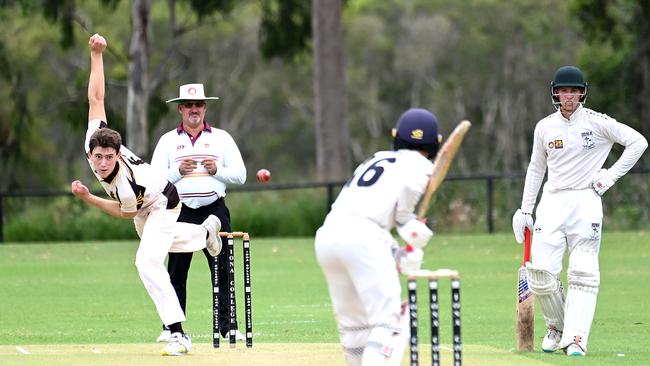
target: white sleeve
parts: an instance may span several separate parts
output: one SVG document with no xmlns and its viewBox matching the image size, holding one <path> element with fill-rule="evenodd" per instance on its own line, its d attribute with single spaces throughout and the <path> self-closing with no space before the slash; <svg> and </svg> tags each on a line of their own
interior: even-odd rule
<svg viewBox="0 0 650 366">
<path fill-rule="evenodd" d="M 530 162 L 527 170 L 523 193 L 522 197 L 521 210 L 526 213 L 531 213 L 535 205 L 538 193 L 543 181 L 547 166 L 547 156 L 544 148 L 543 137 L 541 131 L 541 125 L 539 122 L 535 129 L 532 153 Z"/>
<path fill-rule="evenodd" d="M 415 208 L 426 188 L 429 180 L 429 174 L 422 173 L 412 178 L 408 179 L 408 181 L 405 185 L 396 203 L 395 220 L 398 226 L 405 224 L 411 220 L 416 219 Z"/>
<path fill-rule="evenodd" d="M 167 180 L 173 184 L 179 181 L 182 177 L 177 165 L 170 166 L 169 160 L 170 154 L 167 147 L 171 144 L 166 142 L 166 135 L 163 135 L 159 140 L 154 151 L 151 162 L 152 166 L 158 169 L 166 172 Z"/>
<path fill-rule="evenodd" d="M 85 152 L 87 153 L 90 151 L 89 144 L 90 139 L 92 135 L 96 130 L 100 128 L 102 121 L 99 119 L 95 119 L 90 121 L 89 120 L 85 139 Z"/>
<path fill-rule="evenodd" d="M 246 180 L 246 168 L 239 150 L 235 142 L 229 134 L 224 131 L 225 136 L 224 137 L 225 149 L 223 162 L 218 162 L 217 173 L 213 176 L 217 179 L 225 183 L 234 184 L 244 184 Z"/>
<path fill-rule="evenodd" d="M 612 175 L 612 177 L 615 181 L 624 175 L 634 166 L 648 146 L 647 140 L 638 132 L 632 128 L 611 118 L 606 124 L 607 128 L 606 133 L 611 140 L 626 147 L 617 161 L 608 170 Z"/>
</svg>

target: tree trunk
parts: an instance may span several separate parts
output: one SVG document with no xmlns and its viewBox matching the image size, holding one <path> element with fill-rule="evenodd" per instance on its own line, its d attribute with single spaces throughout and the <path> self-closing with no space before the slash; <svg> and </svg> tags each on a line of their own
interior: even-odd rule
<svg viewBox="0 0 650 366">
<path fill-rule="evenodd" d="M 341 0 L 312 0 L 312 25 L 314 56 L 315 121 L 316 155 L 318 175 L 321 180 L 341 180 L 348 177 L 351 168 L 349 134 L 347 123 L 345 119 L 346 101 L 344 66 L 342 12 L 342 5 Z"/>
<path fill-rule="evenodd" d="M 638 47 L 639 59 L 639 67 L 641 74 L 641 91 L 640 93 L 641 107 L 640 115 L 641 119 L 641 131 L 646 137 L 650 136 L 650 40 L 647 38 L 650 37 L 650 26 L 647 21 L 650 17 L 650 4 L 647 2 L 639 2 L 639 15 L 636 17 L 640 20 L 639 43 Z"/>
<path fill-rule="evenodd" d="M 129 48 L 128 83 L 126 123 L 127 127 L 126 146 L 137 155 L 143 158 L 147 157 L 149 145 L 147 111 L 148 113 L 149 89 L 148 63 L 149 59 L 149 22 L 151 7 L 151 0 L 131 0 L 132 35 Z"/>
</svg>

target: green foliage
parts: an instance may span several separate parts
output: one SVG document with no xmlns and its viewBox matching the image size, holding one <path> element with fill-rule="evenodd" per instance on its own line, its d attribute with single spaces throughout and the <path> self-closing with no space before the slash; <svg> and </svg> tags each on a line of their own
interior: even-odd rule
<svg viewBox="0 0 650 366">
<path fill-rule="evenodd" d="M 260 27 L 260 47 L 262 55 L 268 59 L 278 56 L 288 60 L 292 59 L 301 53 L 309 50 L 308 46 L 312 35 L 311 24 L 311 1 L 301 0 L 261 0 L 262 11 Z"/>
<path fill-rule="evenodd" d="M 122 220 L 107 215 L 87 205 L 71 196 L 51 198 L 25 198 L 21 197 L 5 198 L 3 202 L 5 217 L 4 235 L 6 241 L 20 242 L 39 241 L 74 241 L 135 239 L 136 235 L 131 220 Z M 488 201 L 492 201 L 492 223 L 494 231 L 510 233 L 512 213 L 520 206 L 524 178 L 495 178 L 492 182 L 492 197 L 488 197 L 489 187 L 487 179 L 447 180 L 434 195 L 427 214 L 428 223 L 436 233 L 484 233 L 488 231 Z M 328 199 L 326 188 L 311 188 L 307 189 L 265 190 L 246 192 L 230 191 L 225 199 L 231 214 L 231 223 L 233 231 L 248 231 L 254 236 L 271 237 L 296 236 L 313 236 L 322 223 L 328 211 Z M 628 174 L 603 196 L 604 230 L 642 230 L 650 219 L 650 184 L 647 174 Z"/>
<path fill-rule="evenodd" d="M 189 2 L 192 9 L 197 15 L 200 20 L 214 12 L 219 12 L 226 13 L 231 12 L 237 2 L 234 0 L 186 0 Z"/>
<path fill-rule="evenodd" d="M 94 208 L 71 196 L 52 198 L 5 198 L 4 211 L 7 218 L 4 228 L 4 240 L 13 242 L 56 241 L 129 240 L 137 239 L 132 220 L 119 219 L 108 215 Z M 327 212 L 327 202 L 322 190 L 308 190 L 306 191 L 279 191 L 230 193 L 227 197 L 227 204 L 231 213 L 233 231 L 248 231 L 254 236 L 311 236 L 322 223 Z"/>
<path fill-rule="evenodd" d="M 227 204 L 231 213 L 231 223 L 234 231 L 248 231 L 251 235 L 264 237 L 271 236 L 311 236 L 315 234 L 317 228 L 322 224 L 327 212 L 327 201 L 322 189 L 312 189 L 309 190 L 266 191 L 233 193 L 227 196 Z"/>
<path fill-rule="evenodd" d="M 445 136 L 461 118 L 470 119 L 474 125 L 457 159 L 458 172 L 523 172 L 529 159 L 534 123 L 553 111 L 548 94 L 548 83 L 558 65 L 576 64 L 583 68 L 590 82 L 588 105 L 637 128 L 642 122 L 641 106 L 648 98 L 638 92 L 642 81 L 639 64 L 637 41 L 648 40 L 647 0 L 583 1 L 588 8 L 607 4 L 607 15 L 618 24 L 605 32 L 615 34 L 619 42 L 585 43 L 592 28 L 576 23 L 575 1 L 428 0 L 349 0 L 344 11 L 347 99 L 346 119 L 349 123 L 353 160 L 360 162 L 373 152 L 390 146 L 390 130 L 403 109 L 414 106 L 432 109 L 439 118 Z M 158 136 L 177 125 L 177 112 L 163 101 L 177 94 L 179 84 L 200 82 L 221 99 L 208 109 L 208 119 L 234 136 L 249 169 L 268 168 L 274 172 L 274 182 L 313 181 L 316 177 L 312 57 L 309 51 L 311 1 L 212 1 L 176 0 L 175 12 L 168 11 L 169 1 L 152 1 L 150 82 L 155 85 L 149 102 L 150 154 Z M 105 59 L 107 82 L 107 110 L 110 126 L 124 134 L 125 128 L 131 2 L 115 0 L 89 1 L 52 0 L 48 1 L 0 1 L 0 97 L 5 101 L 0 110 L 0 191 L 48 190 L 77 178 L 93 179 L 80 147 L 86 125 L 88 61 L 85 37 L 94 32 L 104 33 L 110 41 Z M 73 28 L 76 39 L 67 50 L 60 47 L 59 21 L 72 3 L 75 7 Z M 199 22 L 191 4 L 211 8 L 235 4 L 227 13 L 204 18 Z M 292 58 L 275 57 L 266 63 L 260 49 L 270 47 L 269 51 L 296 50 Z M 54 7 L 47 20 L 43 15 L 45 5 Z M 474 218 L 484 217 L 479 209 Z"/>
<path fill-rule="evenodd" d="M 75 241 L 135 239 L 137 238 L 132 220 L 122 220 L 110 216 L 95 208 L 89 206 L 72 196 L 55 198 L 6 199 L 5 210 L 11 213 L 4 228 L 5 240 L 19 242 L 42 241 Z"/>
<path fill-rule="evenodd" d="M 623 122 L 647 133 L 650 129 L 650 103 L 647 97 L 650 86 L 647 75 L 650 64 L 650 48 L 647 43 L 650 36 L 650 2 L 642 0 L 573 0 L 570 4 L 570 10 L 579 20 L 588 43 L 581 51 L 579 61 L 584 67 L 590 86 L 595 86 L 595 97 L 588 102 Z"/>
</svg>

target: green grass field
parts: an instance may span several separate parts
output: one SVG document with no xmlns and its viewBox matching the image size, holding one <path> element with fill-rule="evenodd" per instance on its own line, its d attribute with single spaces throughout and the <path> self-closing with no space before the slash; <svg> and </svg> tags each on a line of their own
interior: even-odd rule
<svg viewBox="0 0 650 366">
<path fill-rule="evenodd" d="M 324 278 L 316 262 L 311 238 L 260 239 L 252 236 L 252 280 L 254 347 L 246 350 L 240 343 L 235 350 L 224 347 L 216 351 L 211 349 L 211 293 L 208 268 L 202 255 L 195 255 L 188 285 L 188 320 L 184 326 L 196 345 L 191 355 L 182 359 L 159 357 L 161 345 L 153 343 L 160 330 L 159 320 L 133 266 L 136 242 L 113 242 L 0 245 L 0 365 L 153 365 L 158 364 L 191 365 L 344 365 Z M 461 272 L 462 333 L 464 365 L 650 365 L 650 318 L 645 307 L 650 298 L 650 232 L 605 233 L 601 250 L 601 288 L 587 356 L 583 359 L 569 358 L 558 352 L 551 354 L 514 352 L 515 288 L 522 247 L 515 244 L 511 234 L 479 235 L 438 235 L 426 249 L 424 268 L 455 268 Z M 443 365 L 451 364 L 449 293 L 448 281 L 441 282 L 441 332 L 443 344 Z M 420 315 L 421 365 L 430 363 L 425 342 L 429 341 L 426 287 L 423 281 L 419 290 Z M 545 331 L 541 314 L 536 312 L 536 345 L 537 349 Z M 242 315 L 242 270 L 238 267 L 238 306 Z M 237 241 L 237 265 L 241 268 L 241 244 Z"/>
</svg>

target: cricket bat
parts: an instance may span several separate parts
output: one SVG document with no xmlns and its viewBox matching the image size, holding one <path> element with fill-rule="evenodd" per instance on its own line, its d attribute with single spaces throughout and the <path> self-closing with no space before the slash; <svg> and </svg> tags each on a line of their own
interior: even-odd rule
<svg viewBox="0 0 650 366">
<path fill-rule="evenodd" d="M 424 222 L 426 219 L 426 214 L 432 197 L 444 180 L 452 163 L 465 136 L 472 124 L 467 120 L 462 120 L 455 128 L 449 136 L 437 154 L 433 164 L 432 176 L 430 176 L 427 188 L 422 197 L 419 204 L 417 216 L 420 221 Z M 407 252 L 412 250 L 412 246 L 407 243 L 406 248 Z"/>
<path fill-rule="evenodd" d="M 467 120 L 462 120 L 456 127 L 447 139 L 438 153 L 434 161 L 432 174 L 429 180 L 427 188 L 420 202 L 418 210 L 418 218 L 422 221 L 425 217 L 432 197 L 444 180 L 452 163 L 465 136 L 472 124 Z"/>
<path fill-rule="evenodd" d="M 525 267 L 527 262 L 530 262 L 531 242 L 531 232 L 527 227 L 525 230 L 525 236 L 523 262 L 518 272 L 518 284 L 516 314 L 516 325 L 515 329 L 516 335 L 516 350 L 529 352 L 534 350 L 534 295 L 531 291 L 528 285 L 526 271 Z"/>
</svg>

